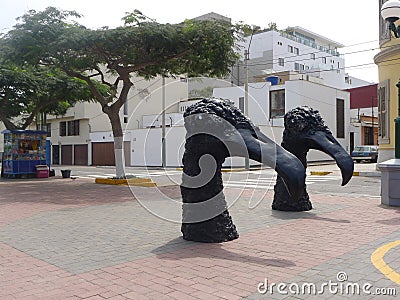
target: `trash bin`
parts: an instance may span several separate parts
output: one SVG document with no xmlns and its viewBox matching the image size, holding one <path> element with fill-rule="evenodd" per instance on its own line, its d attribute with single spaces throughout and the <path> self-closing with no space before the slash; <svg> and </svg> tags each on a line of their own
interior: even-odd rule
<svg viewBox="0 0 400 300">
<path fill-rule="evenodd" d="M 61 170 L 62 176 L 64 178 L 70 178 L 71 170 Z"/>
<path fill-rule="evenodd" d="M 49 176 L 49 169 L 47 165 L 36 165 L 36 177 L 39 178 L 48 178 Z"/>
</svg>

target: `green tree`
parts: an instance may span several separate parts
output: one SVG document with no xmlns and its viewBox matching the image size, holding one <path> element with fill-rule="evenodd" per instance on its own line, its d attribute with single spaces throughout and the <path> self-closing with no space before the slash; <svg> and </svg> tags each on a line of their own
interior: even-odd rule
<svg viewBox="0 0 400 300">
<path fill-rule="evenodd" d="M 18 61 L 55 66 L 61 69 L 69 76 L 83 80 L 87 83 L 95 99 L 101 106 L 103 112 L 109 117 L 114 137 L 114 145 L 117 176 L 124 176 L 123 151 L 123 133 L 119 113 L 127 98 L 129 91 L 133 85 L 132 75 L 136 75 L 151 78 L 158 75 L 165 76 L 169 74 L 186 74 L 190 76 L 202 76 L 217 77 L 226 75 L 237 59 L 237 55 L 235 51 L 236 27 L 226 22 L 216 20 L 204 21 L 187 20 L 178 24 L 161 24 L 144 16 L 138 11 L 128 14 L 123 18 L 125 22 L 124 26 L 111 29 L 106 27 L 94 30 L 83 27 L 72 19 L 80 16 L 75 11 L 62 11 L 50 7 L 41 12 L 30 11 L 20 18 L 20 22 L 5 37 L 6 47 L 11 58 Z M 102 94 L 95 83 L 97 80 L 112 91 L 107 95 Z"/>
<path fill-rule="evenodd" d="M 62 71 L 53 70 L 43 66 L 34 68 L 26 66 L 23 68 L 17 66 L 9 65 L 3 63 L 0 69 L 0 119 L 5 125 L 7 129 L 26 129 L 33 121 L 38 114 L 47 114 L 60 115 L 64 114 L 70 105 L 78 101 L 90 101 L 93 97 L 86 82 L 66 75 Z"/>
</svg>

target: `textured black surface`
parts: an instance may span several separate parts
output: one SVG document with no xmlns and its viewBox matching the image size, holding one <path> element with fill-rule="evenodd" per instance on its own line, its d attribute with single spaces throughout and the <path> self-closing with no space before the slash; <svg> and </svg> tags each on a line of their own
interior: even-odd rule
<svg viewBox="0 0 400 300">
<path fill-rule="evenodd" d="M 293 109 L 286 114 L 284 118 L 284 124 L 285 128 L 283 134 L 282 147 L 296 156 L 301 162 L 306 169 L 307 165 L 307 154 L 310 149 L 314 149 L 322 151 L 328 154 L 335 159 L 342 172 L 343 180 L 343 185 L 349 181 L 352 175 L 354 165 L 352 159 L 336 140 L 329 129 L 326 125 L 318 111 L 306 106 Z M 273 210 L 290 211 L 307 211 L 313 209 L 305 184 L 303 195 L 298 199 L 293 199 L 288 192 L 282 178 L 278 175 L 276 184 L 274 188 L 274 198 L 272 206 Z"/>
<path fill-rule="evenodd" d="M 182 224 L 181 229 L 184 239 L 192 241 L 217 243 L 228 241 L 238 238 L 238 233 L 229 214 L 227 205 L 223 191 L 223 186 L 221 169 L 225 158 L 233 156 L 247 157 L 274 168 L 282 178 L 291 194 L 297 199 L 303 193 L 305 178 L 305 168 L 298 158 L 277 144 L 265 135 L 229 100 L 211 98 L 202 100 L 188 108 L 184 115 L 185 128 L 187 132 L 186 136 L 185 151 L 183 157 L 183 169 L 181 191 L 183 201 Z"/>
<path fill-rule="evenodd" d="M 217 136 L 229 134 L 230 129 L 228 125 L 248 127 L 250 130 L 253 126 L 230 101 L 226 101 L 215 99 L 205 99 L 188 108 L 184 115 L 187 133 L 185 147 L 185 151 L 183 157 L 183 174 L 181 189 L 183 204 L 183 217 L 181 229 L 184 239 L 192 241 L 216 243 L 229 241 L 238 238 L 239 235 L 228 211 L 227 206 L 223 192 L 223 185 L 221 169 L 225 158 L 229 156 L 228 150 L 222 141 Z M 200 167 L 200 159 L 206 155 L 210 155 L 214 160 L 216 164 L 215 171 L 210 175 L 211 179 L 207 181 L 204 185 L 197 187 L 190 182 L 190 178 L 199 176 L 202 170 Z M 203 207 L 198 207 L 192 204 L 201 202 L 206 203 Z M 202 132 L 212 133 L 215 129 L 215 136 Z M 229 124 L 221 123 L 221 120 L 226 120 Z M 199 219 L 203 220 L 199 222 L 192 222 Z"/>
</svg>

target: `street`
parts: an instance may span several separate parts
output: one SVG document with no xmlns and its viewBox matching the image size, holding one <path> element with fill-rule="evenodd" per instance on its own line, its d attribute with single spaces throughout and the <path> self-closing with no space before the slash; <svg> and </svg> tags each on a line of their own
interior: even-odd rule
<svg viewBox="0 0 400 300">
<path fill-rule="evenodd" d="M 375 163 L 369 163 L 355 164 L 355 171 L 360 172 L 366 172 L 368 176 L 354 176 L 346 186 L 341 186 L 341 178 L 340 171 L 334 163 L 327 164 L 312 164 L 307 169 L 308 174 L 306 179 L 307 189 L 313 193 L 326 193 L 334 195 L 340 195 L 380 197 L 380 178 Z M 269 190 L 273 191 L 276 179 L 276 172 L 268 167 L 264 169 L 254 169 L 250 171 L 244 171 L 242 168 L 232 172 L 223 172 L 224 188 L 245 189 Z M 126 174 L 133 175 L 140 177 L 150 177 L 158 186 L 181 185 L 182 170 L 178 168 L 158 168 L 126 167 Z M 57 175 L 61 175 L 61 169 L 72 169 L 71 176 L 89 179 L 99 177 L 103 178 L 115 176 L 115 169 L 111 167 L 73 166 L 52 166 Z M 310 175 L 315 171 L 326 171 L 332 173 L 325 175 Z"/>
</svg>

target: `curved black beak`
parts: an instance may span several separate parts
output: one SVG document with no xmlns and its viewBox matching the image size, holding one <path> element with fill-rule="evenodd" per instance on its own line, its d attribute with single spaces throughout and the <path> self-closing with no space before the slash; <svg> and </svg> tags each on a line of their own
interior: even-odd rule
<svg viewBox="0 0 400 300">
<path fill-rule="evenodd" d="M 305 186 L 305 179 L 306 175 L 305 168 L 298 158 L 274 142 L 262 133 L 256 128 L 256 137 L 254 137 L 251 131 L 247 129 L 239 129 L 241 141 L 242 145 L 244 143 L 241 147 L 236 147 L 235 153 L 230 153 L 233 155 L 248 157 L 270 167 L 275 169 L 278 174 L 282 177 L 289 193 L 293 199 L 299 199 L 303 194 Z M 230 143 L 234 142 L 231 136 Z M 234 149 L 231 146 L 227 148 Z"/>
<path fill-rule="evenodd" d="M 307 136 L 307 139 L 310 143 L 310 148 L 318 150 L 323 152 L 327 154 L 333 158 L 336 162 L 337 166 L 340 168 L 342 176 L 342 186 L 346 185 L 349 182 L 353 175 L 354 163 L 351 157 L 343 148 L 333 136 L 332 134 L 320 131 L 316 131 L 316 132 Z"/>
</svg>

